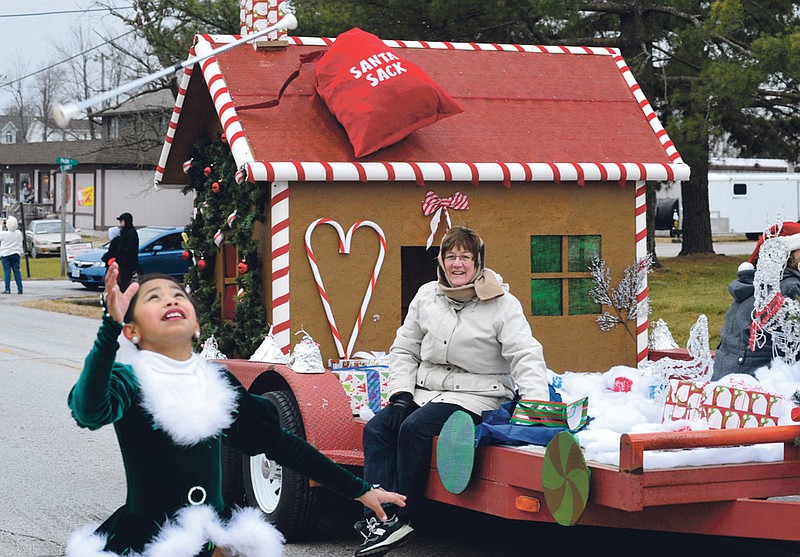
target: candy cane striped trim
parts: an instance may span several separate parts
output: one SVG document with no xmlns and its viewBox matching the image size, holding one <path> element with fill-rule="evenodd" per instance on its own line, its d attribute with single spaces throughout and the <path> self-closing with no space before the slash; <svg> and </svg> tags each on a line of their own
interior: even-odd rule
<svg viewBox="0 0 800 557">
<path fill-rule="evenodd" d="M 636 260 L 639 260 L 647 255 L 647 233 L 646 210 L 646 185 L 644 181 L 637 181 L 636 185 L 635 206 L 635 234 Z M 637 351 L 637 365 L 639 365 L 648 358 L 648 317 L 644 311 L 637 315 L 636 327 Z M 642 288 L 637 294 L 637 303 L 641 304 L 648 297 L 648 290 L 647 277 L 645 277 Z"/>
<path fill-rule="evenodd" d="M 556 54 L 580 54 L 613 56 L 619 50 L 600 47 L 566 46 L 532 45 L 487 43 L 476 43 L 397 40 L 383 40 L 384 44 L 393 48 L 407 48 L 445 50 L 482 51 L 526 52 Z M 332 38 L 304 37 L 289 36 L 287 38 L 291 44 L 302 46 L 328 46 L 336 41 Z"/>
<path fill-rule="evenodd" d="M 182 110 L 189 81 L 193 71 L 192 67 L 187 67 L 183 71 L 176 100 L 166 134 L 165 141 L 156 168 L 154 179 L 154 185 L 157 189 L 163 177 L 169 154 Z M 195 55 L 194 46 L 190 49 L 189 58 Z"/>
<path fill-rule="evenodd" d="M 617 51 L 613 57 L 618 68 L 654 132 L 665 150 L 672 163 L 683 163 L 683 161 L 656 114 L 634 77 L 623 57 Z"/>
<path fill-rule="evenodd" d="M 435 181 L 501 182 L 507 185 L 511 182 L 545 181 L 549 182 L 632 181 L 645 180 L 668 181 L 683 181 L 689 179 L 689 167 L 684 164 L 636 163 L 530 163 L 508 162 L 476 163 L 448 162 L 363 162 L 294 162 L 254 162 L 245 164 L 244 168 L 249 182 L 278 180 L 295 181 L 410 181 L 418 182 Z"/>
<path fill-rule="evenodd" d="M 251 149 L 235 110 L 227 85 L 214 55 L 200 63 L 209 93 L 212 97 L 214 106 L 228 141 L 230 148 L 238 167 L 245 161 L 252 161 L 253 157 Z M 197 41 L 195 48 L 199 56 L 209 54 L 213 49 L 212 44 L 206 41 Z"/>
<path fill-rule="evenodd" d="M 284 181 L 271 183 L 270 220 L 271 224 L 271 250 L 272 332 L 277 345 L 285 355 L 289 353 L 291 338 L 290 305 L 290 288 L 289 217 L 289 205 L 290 191 L 288 183 Z"/>
</svg>

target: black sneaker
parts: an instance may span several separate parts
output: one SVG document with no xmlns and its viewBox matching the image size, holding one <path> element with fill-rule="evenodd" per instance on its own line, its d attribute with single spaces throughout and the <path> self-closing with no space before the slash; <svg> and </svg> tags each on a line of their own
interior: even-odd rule
<svg viewBox="0 0 800 557">
<path fill-rule="evenodd" d="M 384 523 L 377 520 L 372 521 L 358 521 L 367 523 L 365 525 L 368 530 L 365 540 L 355 551 L 355 557 L 361 557 L 383 555 L 389 551 L 402 546 L 410 539 L 414 531 L 410 524 L 401 521 L 396 515 Z M 359 523 L 356 523 L 356 529 L 364 535 L 361 529 L 358 528 Z"/>
<path fill-rule="evenodd" d="M 377 518 L 373 516 L 366 519 L 357 521 L 354 525 L 355 531 L 359 533 L 366 540 L 372 532 L 373 526 L 379 522 Z"/>
</svg>

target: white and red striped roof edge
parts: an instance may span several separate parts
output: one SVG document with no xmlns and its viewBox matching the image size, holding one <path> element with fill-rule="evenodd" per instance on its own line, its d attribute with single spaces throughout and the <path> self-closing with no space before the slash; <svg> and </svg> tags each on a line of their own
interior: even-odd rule
<svg viewBox="0 0 800 557">
<path fill-rule="evenodd" d="M 630 180 L 684 181 L 689 179 L 690 169 L 684 163 L 618 50 L 611 48 L 475 43 L 432 42 L 385 40 L 387 46 L 398 48 L 421 48 L 451 50 L 471 50 L 612 56 L 622 75 L 670 160 L 669 164 L 622 161 L 615 163 L 571 162 L 567 161 L 539 162 L 512 161 L 506 162 L 379 162 L 373 163 L 321 161 L 255 161 L 250 146 L 241 126 L 219 66 L 213 56 L 201 63 L 202 71 L 238 168 L 245 171 L 247 181 L 414 181 L 421 184 L 427 181 L 468 181 L 476 184 L 483 181 L 498 181 L 508 185 L 513 181 L 576 181 L 581 185 L 584 181 L 607 180 L 624 182 Z M 182 108 L 191 72 L 187 67 L 182 78 L 175 106 L 155 175 L 156 187 L 161 182 Z M 214 44 L 224 44 L 239 39 L 240 35 L 198 35 L 193 49 L 200 55 L 210 52 Z M 288 36 L 291 45 L 324 46 L 334 43 L 334 39 L 294 37 Z"/>
</svg>

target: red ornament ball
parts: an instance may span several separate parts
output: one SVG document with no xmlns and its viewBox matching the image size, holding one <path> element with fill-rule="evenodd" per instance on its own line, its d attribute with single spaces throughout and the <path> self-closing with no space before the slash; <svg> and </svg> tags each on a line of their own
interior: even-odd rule
<svg viewBox="0 0 800 557">
<path fill-rule="evenodd" d="M 237 268 L 238 273 L 240 274 L 244 274 L 248 272 L 249 268 L 247 264 L 243 259 L 242 261 L 238 263 Z"/>
<path fill-rule="evenodd" d="M 206 268 L 207 263 L 205 259 L 203 258 L 202 258 L 197 261 L 197 266 L 200 271 L 204 271 Z"/>
<path fill-rule="evenodd" d="M 228 142 L 227 137 L 225 133 L 224 132 L 221 136 L 221 140 L 223 144 L 227 144 Z"/>
<path fill-rule="evenodd" d="M 204 169 L 204 172 L 205 176 L 209 176 L 212 171 L 210 167 L 208 166 L 207 165 Z"/>
<path fill-rule="evenodd" d="M 215 181 L 214 183 L 213 181 L 211 188 L 214 193 L 218 193 L 220 190 L 220 186 L 219 182 Z"/>
<path fill-rule="evenodd" d="M 188 250 L 184 250 L 181 255 L 182 260 L 187 261 L 191 258 L 191 252 Z"/>
</svg>

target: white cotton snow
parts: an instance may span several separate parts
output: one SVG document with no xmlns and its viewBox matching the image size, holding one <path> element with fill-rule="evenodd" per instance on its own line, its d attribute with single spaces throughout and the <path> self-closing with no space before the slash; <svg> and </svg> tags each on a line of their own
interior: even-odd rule
<svg viewBox="0 0 800 557">
<path fill-rule="evenodd" d="M 587 427 L 576 435 L 583 449 L 586 460 L 618 466 L 620 437 L 624 433 L 639 433 L 709 429 L 705 420 L 689 421 L 685 420 L 661 422 L 667 391 L 665 381 L 659 377 L 641 372 L 634 367 L 616 366 L 604 373 L 565 372 L 561 374 L 548 373 L 550 380 L 564 402 L 569 403 L 585 396 L 589 398 L 588 413 L 591 419 Z M 654 451 L 645 451 L 644 469 L 653 469 L 720 464 L 779 461 L 783 459 L 783 445 L 779 443 L 731 447 Z M 717 383 L 779 394 L 787 400 L 781 413 L 780 425 L 792 423 L 790 416 L 792 405 L 788 400 L 800 385 L 800 363 L 790 367 L 778 359 L 772 365 L 757 372 L 758 379 L 747 375 L 730 375 Z"/>
</svg>

